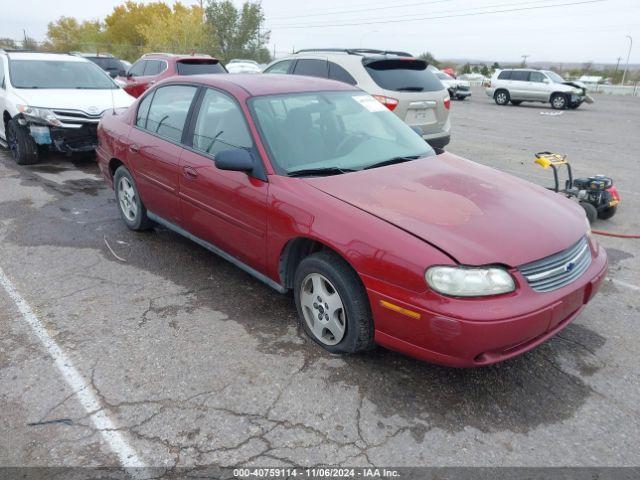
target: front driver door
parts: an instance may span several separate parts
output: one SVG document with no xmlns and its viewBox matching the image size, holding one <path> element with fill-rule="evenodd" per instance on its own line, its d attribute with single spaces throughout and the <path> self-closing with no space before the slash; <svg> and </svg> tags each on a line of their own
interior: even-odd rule
<svg viewBox="0 0 640 480">
<path fill-rule="evenodd" d="M 206 89 L 203 94 L 199 110 L 196 114 L 186 141 L 188 147 L 182 153 L 179 197 L 182 218 L 186 229 L 194 235 L 212 244 L 257 270 L 264 270 L 265 260 L 268 183 L 243 172 L 218 170 L 214 163 L 215 155 L 220 151 L 234 149 L 246 149 L 254 152 L 255 158 L 259 160 L 242 109 L 235 99 L 217 89 Z"/>
</svg>

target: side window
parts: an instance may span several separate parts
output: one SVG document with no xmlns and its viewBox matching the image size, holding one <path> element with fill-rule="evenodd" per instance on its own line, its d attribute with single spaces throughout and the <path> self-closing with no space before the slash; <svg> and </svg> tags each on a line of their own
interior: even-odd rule
<svg viewBox="0 0 640 480">
<path fill-rule="evenodd" d="M 503 70 L 505 71 L 501 71 L 498 76 L 498 79 L 503 80 L 507 80 L 511 79 L 511 75 L 512 71 L 510 70 Z"/>
<path fill-rule="evenodd" d="M 514 70 L 516 71 L 512 71 L 511 78 L 511 80 L 518 81 L 528 81 L 529 75 L 529 71 Z"/>
<path fill-rule="evenodd" d="M 147 60 L 146 65 L 144 72 L 144 76 L 150 76 L 157 75 L 165 70 L 165 65 L 164 61 L 156 60 Z"/>
<path fill-rule="evenodd" d="M 138 109 L 136 116 L 136 126 L 142 128 L 146 128 L 146 126 L 149 110 L 153 96 L 154 96 L 154 92 L 151 92 L 145 96 L 139 104 Z"/>
<path fill-rule="evenodd" d="M 532 82 L 543 83 L 546 76 L 540 72 L 532 71 L 531 73 L 530 71 L 529 81 Z"/>
<path fill-rule="evenodd" d="M 4 69 L 4 62 L 3 58 L 0 57 L 0 89 L 5 89 L 5 83 L 4 74 L 5 76 Z"/>
<path fill-rule="evenodd" d="M 144 74 L 145 66 L 147 62 L 148 61 L 142 60 L 140 60 L 136 62 L 130 67 L 129 72 L 133 77 L 141 76 Z"/>
<path fill-rule="evenodd" d="M 284 60 L 273 65 L 263 72 L 265 73 L 284 74 L 288 73 L 289 68 L 292 62 L 292 60 Z"/>
<path fill-rule="evenodd" d="M 356 81 L 344 68 L 337 64 L 332 62 L 328 62 L 329 72 L 329 78 L 335 80 L 354 85 L 358 84 Z"/>
<path fill-rule="evenodd" d="M 223 150 L 252 148 L 251 136 L 244 118 L 243 112 L 236 102 L 226 95 L 213 89 L 208 89 L 205 94 L 197 117 L 192 140 L 192 144 L 194 149 L 213 155 Z"/>
<path fill-rule="evenodd" d="M 190 106 L 197 90 L 196 86 L 174 85 L 161 87 L 156 90 L 150 106 L 146 123 L 146 130 L 156 133 L 161 136 L 173 141 L 180 142 Z"/>
<path fill-rule="evenodd" d="M 326 60 L 312 59 L 303 59 L 297 61 L 293 74 L 296 75 L 303 75 L 324 78 L 328 78 L 328 63 Z"/>
</svg>

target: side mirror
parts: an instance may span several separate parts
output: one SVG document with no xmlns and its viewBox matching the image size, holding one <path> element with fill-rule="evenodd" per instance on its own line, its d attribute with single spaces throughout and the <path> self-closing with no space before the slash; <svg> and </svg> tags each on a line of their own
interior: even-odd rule
<svg viewBox="0 0 640 480">
<path fill-rule="evenodd" d="M 118 76 L 118 72 L 115 70 L 112 70 L 108 71 L 108 72 L 111 78 L 116 78 Z"/>
<path fill-rule="evenodd" d="M 126 78 L 131 78 L 133 76 L 131 72 L 130 71 L 126 71 L 126 75 L 125 73 Z"/>
<path fill-rule="evenodd" d="M 214 162 L 217 168 L 221 170 L 248 172 L 252 171 L 255 166 L 255 161 L 253 155 L 249 151 L 242 149 L 235 149 L 231 150 L 225 150 L 217 153 L 214 158 Z"/>
</svg>

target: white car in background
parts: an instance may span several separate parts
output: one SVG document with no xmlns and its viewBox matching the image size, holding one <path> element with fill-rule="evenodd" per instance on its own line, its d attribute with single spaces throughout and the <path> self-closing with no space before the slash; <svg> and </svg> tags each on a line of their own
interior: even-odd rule
<svg viewBox="0 0 640 480">
<path fill-rule="evenodd" d="M 458 79 L 455 78 L 442 71 L 434 71 L 435 75 L 448 90 L 451 98 L 454 99 L 463 100 L 471 96 L 471 85 L 469 81 Z"/>
<path fill-rule="evenodd" d="M 24 165 L 37 163 L 42 153 L 49 151 L 68 153 L 93 151 L 97 145 L 97 128 L 102 115 L 124 111 L 135 99 L 117 86 L 107 73 L 91 61 L 75 55 L 25 52 L 8 52 L 0 49 L 0 110 L 2 117 L 0 124 L 0 144 L 9 148 L 17 164 Z"/>
<path fill-rule="evenodd" d="M 252 60 L 244 59 L 232 59 L 226 66 L 228 73 L 244 73 L 255 74 L 263 72 L 258 63 Z"/>
</svg>

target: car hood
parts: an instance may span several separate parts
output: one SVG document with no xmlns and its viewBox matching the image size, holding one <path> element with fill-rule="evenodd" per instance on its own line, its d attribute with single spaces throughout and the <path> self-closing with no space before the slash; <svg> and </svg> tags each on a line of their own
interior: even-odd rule
<svg viewBox="0 0 640 480">
<path fill-rule="evenodd" d="M 556 193 L 518 178 L 445 152 L 438 156 L 379 168 L 340 175 L 304 179 L 313 187 L 371 214 L 437 247 L 462 264 L 471 265 L 502 264 L 514 267 L 545 257 L 569 247 L 586 233 L 586 222 L 583 210 L 575 203 Z"/>
<path fill-rule="evenodd" d="M 99 113 L 111 108 L 115 108 L 128 107 L 135 99 L 120 88 L 111 90 L 55 89 L 21 89 L 16 92 L 19 98 L 26 104 L 30 106 L 52 109 L 64 109 L 79 110 L 92 115 Z"/>
</svg>

